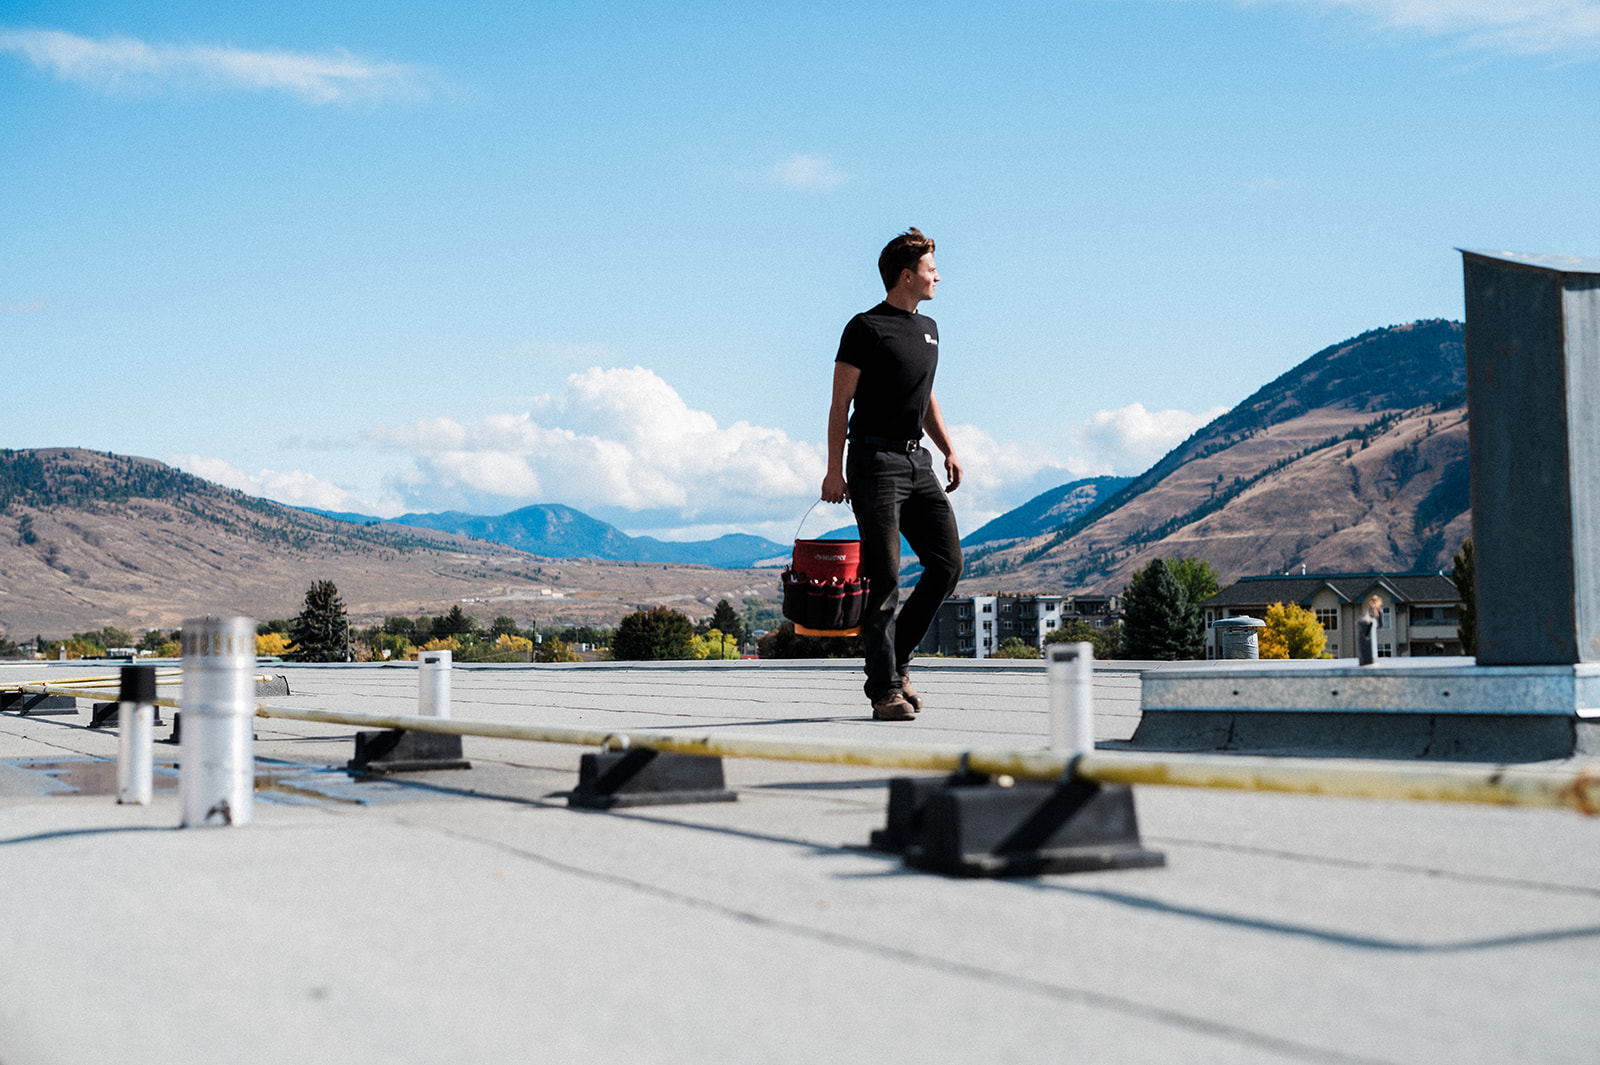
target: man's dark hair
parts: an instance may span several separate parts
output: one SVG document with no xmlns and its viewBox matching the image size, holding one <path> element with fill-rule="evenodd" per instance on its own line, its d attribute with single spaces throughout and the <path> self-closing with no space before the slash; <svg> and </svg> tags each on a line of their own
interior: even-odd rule
<svg viewBox="0 0 1600 1065">
<path fill-rule="evenodd" d="M 922 256 L 935 251 L 935 243 L 914 226 L 887 243 L 880 255 L 878 266 L 886 291 L 892 290 L 898 281 L 902 271 L 908 269 L 915 271 Z"/>
</svg>

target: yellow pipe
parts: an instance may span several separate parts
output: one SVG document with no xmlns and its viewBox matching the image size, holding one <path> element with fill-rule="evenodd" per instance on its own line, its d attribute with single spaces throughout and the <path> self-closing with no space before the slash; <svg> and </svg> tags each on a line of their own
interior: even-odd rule
<svg viewBox="0 0 1600 1065">
<path fill-rule="evenodd" d="M 665 752 L 947 772 L 965 770 L 995 776 L 1057 781 L 1067 774 L 1097 782 L 1284 792 L 1333 796 L 1569 808 L 1590 815 L 1600 813 L 1600 768 L 1555 769 L 1463 764 L 1418 764 L 1374 761 L 1271 758 L 1245 756 L 1098 751 L 1078 759 L 1048 750 L 969 749 L 833 743 L 566 728 L 396 715 L 347 713 L 263 704 L 257 707 L 257 716 L 458 735 L 596 746 L 607 742 Z"/>
<path fill-rule="evenodd" d="M 56 680 L 23 682 L 7 684 L 0 684 L 0 691 L 22 691 L 32 686 L 47 685 L 53 688 L 65 686 L 92 688 L 115 687 L 120 685 L 120 677 L 92 676 L 93 677 L 67 678 Z M 171 682 L 176 679 L 181 679 L 181 669 L 169 669 L 156 672 L 157 682 Z"/>
<path fill-rule="evenodd" d="M 1348 797 L 1567 808 L 1589 815 L 1600 814 L 1600 765 L 1571 768 L 1532 768 L 1460 763 L 1424 763 L 1112 751 L 1094 751 L 1077 759 L 1046 749 L 999 749 L 853 744 L 579 728 L 502 723 L 399 714 L 387 715 L 262 704 L 254 709 L 257 716 L 363 727 L 589 746 L 612 744 L 675 753 L 943 772 L 962 771 L 1024 779 L 1057 780 L 1070 773 L 1077 778 L 1109 783 L 1278 792 Z M 156 705 L 181 709 L 180 701 L 160 697 Z M 51 684 L 51 694 L 75 694 Z M 30 691 L 45 685 L 6 686 Z"/>
</svg>

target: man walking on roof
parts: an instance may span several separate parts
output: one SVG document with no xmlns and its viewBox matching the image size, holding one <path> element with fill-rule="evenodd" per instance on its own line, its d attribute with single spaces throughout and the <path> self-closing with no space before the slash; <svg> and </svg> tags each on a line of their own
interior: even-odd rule
<svg viewBox="0 0 1600 1065">
<path fill-rule="evenodd" d="M 836 358 L 828 425 L 828 465 L 821 491 L 823 501 L 851 503 L 861 535 L 863 570 L 870 584 L 862 629 L 865 651 L 866 692 L 877 720 L 912 720 L 923 704 L 908 680 L 908 663 L 944 600 L 954 589 L 963 567 L 959 535 L 947 494 L 958 489 L 963 474 L 932 388 L 938 359 L 938 329 L 932 319 L 918 313 L 919 303 L 933 298 L 939 277 L 934 258 L 934 242 L 914 227 L 890 241 L 879 257 L 879 271 L 888 294 L 881 304 L 852 318 L 844 329 Z M 921 577 L 896 618 L 902 533 L 924 568 Z M 924 432 L 944 456 L 944 484 L 934 473 L 931 453 L 920 445 Z"/>
</svg>

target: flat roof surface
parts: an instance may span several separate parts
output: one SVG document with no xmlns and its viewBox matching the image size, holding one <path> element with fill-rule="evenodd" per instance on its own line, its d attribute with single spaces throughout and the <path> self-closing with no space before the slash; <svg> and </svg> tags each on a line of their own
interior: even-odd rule
<svg viewBox="0 0 1600 1065">
<path fill-rule="evenodd" d="M 245 828 L 180 830 L 176 790 L 160 789 L 150 807 L 118 807 L 105 780 L 118 736 L 90 728 L 84 702 L 75 717 L 0 717 L 0 1062 L 540 1062 L 1197 1062 L 1592 1063 L 1600 1033 L 1600 821 L 1562 812 L 1151 788 L 1135 790 L 1144 843 L 1166 853 L 1167 867 L 1002 881 L 950 879 L 907 870 L 898 858 L 863 849 L 885 817 L 884 771 L 731 759 L 724 766 L 738 802 L 584 813 L 566 808 L 581 749 L 467 737 L 470 770 L 357 783 L 339 770 L 353 750 L 351 727 L 258 719 L 256 817 Z M 1043 746 L 1048 704 L 1040 666 L 944 661 L 915 671 L 927 708 L 915 723 L 870 722 L 853 663 L 743 663 L 641 667 L 457 667 L 452 676 L 454 718 L 878 741 Z M 294 693 L 270 701 L 334 709 L 412 712 L 417 676 L 410 668 L 274 666 Z M 1096 674 L 1097 736 L 1125 740 L 1138 721 L 1138 673 L 1107 669 Z M 87 672 L 81 664 L 0 667 L 0 682 Z M 177 748 L 157 743 L 157 763 L 175 761 Z"/>
</svg>

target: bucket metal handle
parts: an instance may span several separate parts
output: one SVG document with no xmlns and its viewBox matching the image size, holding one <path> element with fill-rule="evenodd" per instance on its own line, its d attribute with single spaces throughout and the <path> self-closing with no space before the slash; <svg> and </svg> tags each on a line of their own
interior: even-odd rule
<svg viewBox="0 0 1600 1065">
<path fill-rule="evenodd" d="M 796 530 L 794 540 L 798 542 L 801 538 L 800 533 L 803 528 L 805 522 L 818 505 L 825 501 L 819 498 L 812 505 L 804 514 Z M 841 502 L 838 504 L 829 504 L 832 505 L 848 505 Z"/>
</svg>

